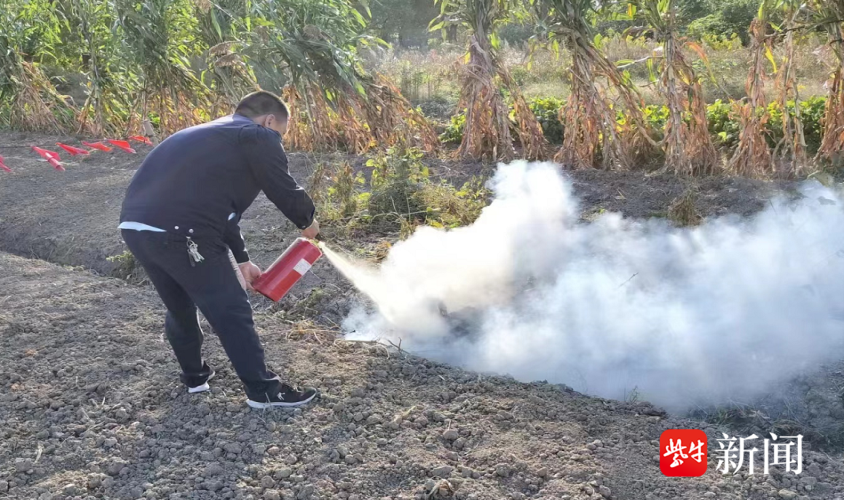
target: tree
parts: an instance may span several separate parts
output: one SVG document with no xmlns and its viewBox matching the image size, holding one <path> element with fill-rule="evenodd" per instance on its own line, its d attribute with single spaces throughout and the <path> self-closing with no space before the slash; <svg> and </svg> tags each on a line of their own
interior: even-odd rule
<svg viewBox="0 0 844 500">
<path fill-rule="evenodd" d="M 374 0 L 371 5 L 372 17 L 370 27 L 378 33 L 381 38 L 402 47 L 406 44 L 427 39 L 429 35 L 428 28 L 429 24 L 439 14 L 439 10 L 431 0 Z"/>
<path fill-rule="evenodd" d="M 748 27 L 756 16 L 759 5 L 759 0 L 678 0 L 678 21 L 681 25 L 688 26 L 686 31 L 688 35 L 698 38 L 707 35 L 730 37 L 735 34 L 741 38 L 743 44 L 747 45 L 750 41 Z"/>
</svg>

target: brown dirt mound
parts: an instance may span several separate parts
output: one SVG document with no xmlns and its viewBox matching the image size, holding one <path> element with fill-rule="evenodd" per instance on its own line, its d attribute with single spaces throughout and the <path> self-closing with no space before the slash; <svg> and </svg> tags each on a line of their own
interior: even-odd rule
<svg viewBox="0 0 844 500">
<path fill-rule="evenodd" d="M 0 497 L 23 499 L 140 498 L 241 499 L 419 499 L 423 498 L 490 499 L 701 499 L 838 498 L 844 495 L 844 463 L 804 448 L 804 473 L 798 477 L 788 474 L 721 476 L 715 455 L 710 456 L 708 472 L 701 478 L 665 478 L 657 465 L 659 435 L 663 429 L 697 427 L 701 424 L 668 417 L 646 403 L 626 403 L 583 396 L 558 385 L 518 383 L 506 378 L 480 376 L 427 361 L 378 345 L 346 342 L 314 337 L 309 341 L 290 341 L 295 333 L 276 315 L 257 315 L 268 356 L 289 379 L 319 387 L 323 398 L 309 407 L 291 412 L 252 410 L 245 406 L 239 386 L 216 339 L 208 335 L 205 354 L 219 374 L 210 393 L 188 396 L 177 381 L 177 367 L 162 337 L 161 305 L 149 289 L 0 252 L 0 450 Z M 705 427 L 713 451 L 717 431 L 728 430 Z"/>
</svg>

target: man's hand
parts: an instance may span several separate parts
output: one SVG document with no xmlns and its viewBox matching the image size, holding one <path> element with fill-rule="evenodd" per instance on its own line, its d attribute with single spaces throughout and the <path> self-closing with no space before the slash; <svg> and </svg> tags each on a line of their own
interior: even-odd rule
<svg viewBox="0 0 844 500">
<path fill-rule="evenodd" d="M 244 263 L 238 264 L 238 266 L 246 282 L 246 286 L 247 290 L 254 291 L 252 284 L 254 280 L 261 276 L 262 272 L 261 269 L 250 261 Z"/>
<path fill-rule="evenodd" d="M 309 239 L 313 239 L 319 234 L 320 230 L 318 220 L 314 219 L 311 225 L 306 229 L 302 231 L 302 236 Z"/>
</svg>

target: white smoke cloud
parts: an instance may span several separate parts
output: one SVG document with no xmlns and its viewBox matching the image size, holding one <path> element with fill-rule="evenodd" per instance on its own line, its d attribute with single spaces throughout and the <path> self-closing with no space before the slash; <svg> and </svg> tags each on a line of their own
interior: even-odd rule
<svg viewBox="0 0 844 500">
<path fill-rule="evenodd" d="M 844 205 L 840 196 L 814 182 L 801 186 L 804 197 L 795 203 L 780 199 L 753 218 L 720 217 L 694 229 L 677 229 L 660 220 L 630 220 L 609 212 L 591 223 L 581 223 L 572 187 L 555 164 L 517 162 L 500 166 L 491 183 L 495 198 L 473 225 L 448 231 L 423 226 L 408 240 L 396 244 L 379 269 L 368 269 L 329 254 L 335 263 L 376 306 L 355 308 L 343 324 L 348 336 L 359 339 L 391 339 L 410 352 L 474 370 L 507 374 L 524 381 L 541 380 L 566 384 L 580 391 L 609 398 L 623 398 L 635 388 L 642 398 L 678 411 L 691 405 L 748 399 L 817 364 L 844 357 Z"/>
</svg>

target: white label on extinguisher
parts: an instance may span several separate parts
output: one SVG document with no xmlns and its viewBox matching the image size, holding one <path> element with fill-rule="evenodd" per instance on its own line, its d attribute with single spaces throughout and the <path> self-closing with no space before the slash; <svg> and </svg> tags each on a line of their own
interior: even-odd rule
<svg viewBox="0 0 844 500">
<path fill-rule="evenodd" d="M 292 269 L 301 275 L 304 275 L 311 267 L 311 263 L 304 259 L 301 259 Z"/>
</svg>

